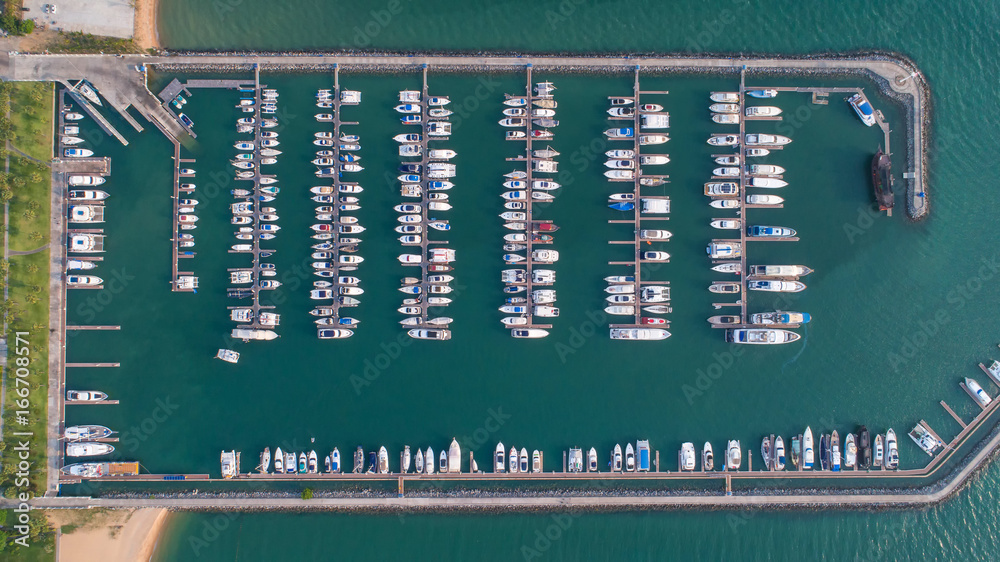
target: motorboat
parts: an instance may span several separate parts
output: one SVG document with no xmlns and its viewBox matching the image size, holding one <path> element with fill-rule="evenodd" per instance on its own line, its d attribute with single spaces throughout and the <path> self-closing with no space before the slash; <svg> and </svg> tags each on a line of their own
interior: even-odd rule
<svg viewBox="0 0 1000 562">
<path fill-rule="evenodd" d="M 682 471 L 693 471 L 696 467 L 696 456 L 694 444 L 690 442 L 686 442 L 682 444 L 679 454 L 679 469 Z"/>
<path fill-rule="evenodd" d="M 742 266 L 740 262 L 725 262 L 712 267 L 712 271 L 723 273 L 727 273 L 740 274 Z"/>
<path fill-rule="evenodd" d="M 740 329 L 729 329 L 726 333 L 726 341 L 731 343 L 761 345 L 774 345 L 794 342 L 800 339 L 800 335 L 789 330 L 777 329 L 753 328 L 742 328 Z"/>
<path fill-rule="evenodd" d="M 494 463 L 494 473 L 501 473 L 505 472 L 505 453 L 506 451 L 502 442 L 499 442 L 495 448 Z"/>
<path fill-rule="evenodd" d="M 751 194 L 746 196 L 746 203 L 749 205 L 757 205 L 772 206 L 781 205 L 784 200 L 781 196 Z"/>
<path fill-rule="evenodd" d="M 875 113 L 872 107 L 866 98 L 859 92 L 848 98 L 848 102 L 865 125 L 870 127 L 876 123 Z"/>
<path fill-rule="evenodd" d="M 769 188 L 780 188 L 788 185 L 786 181 L 774 178 L 766 177 L 749 177 L 746 184 L 750 187 Z"/>
<path fill-rule="evenodd" d="M 634 128 L 614 128 L 612 129 L 608 129 L 603 133 L 610 139 L 625 139 L 634 137 Z"/>
<path fill-rule="evenodd" d="M 740 105 L 737 103 L 716 103 L 709 106 L 710 111 L 715 113 L 732 114 L 738 114 L 740 110 Z"/>
<path fill-rule="evenodd" d="M 759 175 L 779 175 L 785 173 L 785 168 L 775 165 L 750 165 L 748 169 L 750 174 Z"/>
<path fill-rule="evenodd" d="M 763 146 L 777 146 L 786 145 L 792 141 L 789 137 L 780 135 L 760 134 L 745 134 L 745 143 L 748 147 Z"/>
<path fill-rule="evenodd" d="M 873 447 L 873 467 L 883 467 L 885 460 L 885 456 L 884 437 L 880 433 L 875 436 Z"/>
<path fill-rule="evenodd" d="M 79 425 L 66 427 L 62 434 L 66 441 L 83 441 L 108 438 L 115 432 L 105 426 L 95 425 Z"/>
<path fill-rule="evenodd" d="M 745 110 L 745 115 L 748 117 L 775 117 L 781 114 L 782 110 L 779 108 L 774 106 L 748 106 Z"/>
<path fill-rule="evenodd" d="M 803 435 L 801 444 L 802 456 L 801 461 L 803 470 L 809 470 L 813 469 L 815 461 L 814 443 L 813 436 L 810 427 L 807 427 Z"/>
<path fill-rule="evenodd" d="M 885 443 L 886 447 L 885 457 L 883 465 L 887 470 L 896 470 L 899 464 L 898 449 L 896 435 L 893 429 L 889 428 L 886 433 Z"/>
<path fill-rule="evenodd" d="M 710 99 L 715 102 L 722 103 L 738 103 L 740 100 L 740 95 L 736 92 L 712 92 L 710 95 Z"/>
<path fill-rule="evenodd" d="M 704 184 L 704 194 L 708 196 L 717 197 L 739 197 L 739 184 L 735 182 L 708 182 Z"/>
<path fill-rule="evenodd" d="M 702 471 L 712 471 L 714 468 L 714 459 L 713 450 L 710 442 L 706 442 L 703 446 L 702 457 Z"/>
<path fill-rule="evenodd" d="M 88 149 L 70 148 L 63 151 L 64 156 L 69 157 L 89 157 L 94 155 L 93 151 Z"/>
<path fill-rule="evenodd" d="M 661 251 L 645 251 L 640 254 L 641 260 L 647 261 L 658 262 L 662 262 L 669 261 L 670 257 L 669 253 Z"/>
<path fill-rule="evenodd" d="M 739 470 L 742 463 L 742 455 L 741 446 L 739 440 L 730 440 L 727 445 L 726 460 L 726 466 L 727 470 Z"/>
<path fill-rule="evenodd" d="M 648 134 L 644 135 L 639 135 L 639 143 L 641 146 L 656 145 L 662 144 L 667 142 L 670 140 L 668 136 L 663 134 Z"/>
<path fill-rule="evenodd" d="M 844 445 L 844 466 L 848 468 L 855 468 L 857 464 L 857 448 L 854 434 L 849 433 L 845 436 Z"/>
<path fill-rule="evenodd" d="M 778 91 L 774 89 L 760 89 L 758 90 L 750 90 L 746 91 L 746 95 L 756 98 L 772 98 L 777 97 Z"/>
<path fill-rule="evenodd" d="M 77 186 L 94 186 L 104 184 L 106 180 L 102 177 L 93 175 L 71 175 L 68 179 L 68 185 L 76 187 Z"/>
<path fill-rule="evenodd" d="M 742 228 L 742 223 L 740 219 L 718 219 L 711 221 L 710 226 L 717 229 L 729 229 L 738 230 Z"/>
<path fill-rule="evenodd" d="M 796 235 L 796 231 L 793 229 L 785 227 L 758 225 L 753 225 L 748 227 L 747 231 L 747 235 L 753 237 L 792 237 Z"/>
<path fill-rule="evenodd" d="M 628 443 L 626 447 L 625 454 L 625 470 L 629 472 L 634 472 L 636 468 L 635 459 L 635 454 L 634 449 L 631 443 Z"/>
<path fill-rule="evenodd" d="M 670 160 L 668 156 L 664 155 L 650 155 L 648 156 L 640 156 L 639 160 L 641 165 L 661 165 L 669 163 Z"/>
<path fill-rule="evenodd" d="M 742 248 L 739 241 L 734 241 L 732 242 L 713 242 L 708 245 L 707 250 L 708 255 L 713 259 L 731 259 L 740 257 L 742 253 Z"/>
<path fill-rule="evenodd" d="M 653 341 L 667 339 L 671 334 L 667 330 L 654 328 L 612 328 L 610 331 L 610 338 L 616 340 L 630 340 Z"/>
<path fill-rule="evenodd" d="M 634 98 L 629 98 L 619 97 L 617 98 L 609 98 L 609 101 L 612 106 L 619 106 L 630 105 L 634 104 Z"/>
<path fill-rule="evenodd" d="M 750 323 L 760 325 L 791 325 L 807 323 L 811 320 L 811 316 L 807 313 L 774 311 L 776 312 L 757 313 L 750 315 Z"/>
<path fill-rule="evenodd" d="M 102 456 L 112 453 L 115 449 L 112 445 L 105 443 L 83 442 L 76 442 L 72 443 L 67 443 L 65 449 L 65 453 L 67 457 L 79 457 Z"/>
<path fill-rule="evenodd" d="M 740 118 L 738 114 L 718 113 L 713 114 L 711 118 L 714 123 L 721 124 L 738 125 L 740 122 Z"/>
<path fill-rule="evenodd" d="M 82 391 L 66 390 L 66 401 L 77 402 L 99 402 L 107 400 L 108 396 L 106 393 L 95 391 Z"/>
<path fill-rule="evenodd" d="M 709 291 L 718 294 L 736 294 L 740 292 L 741 288 L 739 283 L 731 282 L 717 282 L 719 283 L 714 283 L 709 286 Z"/>
<path fill-rule="evenodd" d="M 739 143 L 739 139 L 738 135 L 714 135 L 707 140 L 708 144 L 715 146 L 734 146 Z"/>
<path fill-rule="evenodd" d="M 631 316 L 635 314 L 635 307 L 630 305 L 612 305 L 607 307 L 603 310 L 608 314 L 612 315 L 625 316 Z"/>
<path fill-rule="evenodd" d="M 760 280 L 759 280 L 747 281 L 747 289 L 750 290 L 774 292 L 782 292 L 786 293 L 791 292 L 800 292 L 807 287 L 804 283 L 797 281 Z"/>
<path fill-rule="evenodd" d="M 520 339 L 534 339 L 546 337 L 549 333 L 546 329 L 511 329 L 511 336 Z"/>
<path fill-rule="evenodd" d="M 969 392 L 981 407 L 986 408 L 992 401 L 992 399 L 975 380 L 969 377 L 965 377 L 964 384 Z"/>
<path fill-rule="evenodd" d="M 740 201 L 737 199 L 731 199 L 727 198 L 725 199 L 714 199 L 710 202 L 710 206 L 714 208 L 721 209 L 737 209 L 740 205 Z"/>
</svg>

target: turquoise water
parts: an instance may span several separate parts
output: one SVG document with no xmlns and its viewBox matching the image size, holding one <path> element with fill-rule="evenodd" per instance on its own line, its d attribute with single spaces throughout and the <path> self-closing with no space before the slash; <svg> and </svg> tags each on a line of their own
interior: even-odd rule
<svg viewBox="0 0 1000 562">
<path fill-rule="evenodd" d="M 681 441 L 738 439 L 755 451 L 762 433 L 852 429 L 857 422 L 904 431 L 923 418 L 948 440 L 959 428 L 936 403 L 942 398 L 968 420 L 976 409 L 956 384 L 963 375 L 986 379 L 974 366 L 995 350 L 997 287 L 987 263 L 997 257 L 990 190 L 992 180 L 981 169 L 1000 137 L 996 123 L 983 117 L 996 108 L 1000 9 L 996 4 L 908 2 L 894 3 L 562 3 L 524 3 L 498 3 L 486 8 L 447 2 L 356 5 L 304 2 L 277 10 L 261 0 L 162 1 L 161 40 L 171 48 L 459 50 L 808 53 L 887 49 L 910 55 L 928 76 L 935 97 L 930 179 L 932 217 L 919 225 L 906 221 L 899 197 L 895 217 L 868 220 L 867 157 L 880 140 L 876 131 L 864 129 L 835 95 L 827 107 L 811 106 L 807 96 L 782 95 L 775 102 L 803 122 L 789 148 L 767 161 L 787 167 L 786 209 L 750 215 L 798 229 L 803 241 L 752 249 L 761 260 L 803 263 L 817 270 L 794 306 L 815 316 L 799 343 L 778 349 L 748 350 L 728 368 L 727 347 L 703 320 L 712 313 L 703 247 L 711 235 L 701 185 L 710 171 L 706 93 L 735 84 L 725 77 L 649 77 L 643 88 L 671 90 L 662 102 L 672 114 L 668 194 L 673 198 L 671 262 L 656 273 L 674 286 L 673 338 L 659 345 L 625 347 L 589 334 L 592 313 L 602 308 L 602 277 L 616 272 L 605 263 L 622 255 L 605 242 L 625 235 L 602 200 L 612 190 L 586 155 L 599 151 L 606 96 L 630 91 L 631 77 L 543 76 L 557 83 L 561 124 L 553 144 L 568 175 L 558 201 L 544 212 L 558 223 L 560 319 L 548 340 L 513 344 L 499 325 L 500 176 L 511 153 L 496 124 L 503 92 L 522 88 L 523 76 L 499 75 L 485 99 L 476 98 L 477 76 L 431 74 L 431 93 L 447 95 L 468 109 L 449 146 L 459 151 L 451 240 L 459 255 L 453 341 L 396 347 L 399 268 L 390 207 L 398 202 L 397 187 L 382 178 L 397 162 L 391 135 L 401 131 L 390 108 L 396 90 L 420 85 L 417 73 L 395 76 L 342 75 L 343 85 L 366 92 L 354 115 L 361 121 L 364 246 L 362 326 L 349 342 L 314 342 L 304 287 L 283 292 L 281 339 L 271 344 L 237 347 L 245 355 L 237 369 L 209 359 L 230 327 L 225 311 L 226 269 L 244 262 L 225 253 L 231 239 L 226 197 L 208 200 L 197 231 L 199 256 L 190 262 L 203 283 L 198 295 L 169 294 L 169 145 L 154 133 L 132 136 L 128 151 L 105 141 L 98 153 L 115 157 L 108 214 L 109 251 L 100 272 L 125 271 L 136 277 L 94 316 L 97 322 L 123 324 L 122 333 L 78 334 L 69 344 L 68 361 L 121 360 L 116 372 L 73 370 L 70 382 L 104 389 L 123 399 L 120 407 L 69 413 L 68 420 L 134 428 L 135 446 L 121 444 L 121 458 L 138 458 L 150 472 L 216 472 L 220 448 L 244 450 L 244 471 L 262 446 L 400 448 L 404 444 L 439 447 L 484 428 L 491 409 L 511 416 L 481 444 L 472 440 L 480 464 L 495 441 L 546 450 L 548 460 L 572 444 L 607 451 L 615 443 L 646 437 L 670 460 Z M 757 514 L 745 522 L 734 513 L 595 515 L 577 520 L 544 555 L 553 558 L 791 557 L 828 558 L 975 558 L 994 529 L 995 466 L 954 501 L 927 511 Z M 545 515 L 361 517 L 252 515 L 241 517 L 200 553 L 210 559 L 373 553 L 382 545 L 446 559 L 526 557 L 519 548 L 554 523 Z M 275 262 L 286 272 L 307 257 L 311 175 L 312 92 L 332 80 L 318 75 L 269 75 L 263 80 L 281 91 L 286 115 L 278 166 L 283 192 L 275 205 L 282 217 Z M 198 123 L 199 190 L 225 181 L 232 143 L 233 93 L 198 91 L 185 111 Z M 190 535 L 201 536 L 205 515 L 180 515 L 162 543 L 161 559 L 191 559 Z M 902 124 L 896 107 L 875 98 L 893 126 L 897 179 L 902 172 Z M 920 466 L 927 459 L 904 437 L 900 447 L 904 466 Z M 167 397 L 178 407 L 168 421 L 142 424 Z M 70 320 L 87 320 L 86 295 L 71 295 Z M 359 394 L 350 377 L 386 360 Z M 786 83 L 866 85 L 863 80 L 802 79 Z M 700 376 L 719 369 L 723 376 L 708 384 Z M 755 297 L 751 307 L 762 311 L 770 303 Z"/>
</svg>

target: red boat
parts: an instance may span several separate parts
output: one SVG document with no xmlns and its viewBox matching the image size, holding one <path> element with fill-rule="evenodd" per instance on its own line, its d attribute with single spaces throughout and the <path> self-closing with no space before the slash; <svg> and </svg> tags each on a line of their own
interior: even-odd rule
<svg viewBox="0 0 1000 562">
<path fill-rule="evenodd" d="M 550 243 L 553 241 L 553 237 L 551 235 L 532 233 L 532 242 L 541 243 Z"/>
<path fill-rule="evenodd" d="M 554 232 L 559 230 L 558 226 L 552 223 L 536 223 L 533 227 L 533 231 L 538 232 Z"/>
<path fill-rule="evenodd" d="M 666 320 L 662 318 L 648 317 L 641 317 L 641 324 L 646 325 L 662 325 L 666 324 Z"/>
<path fill-rule="evenodd" d="M 427 266 L 428 272 L 448 272 L 452 270 L 451 266 L 445 265 L 435 264 L 431 264 Z"/>
</svg>

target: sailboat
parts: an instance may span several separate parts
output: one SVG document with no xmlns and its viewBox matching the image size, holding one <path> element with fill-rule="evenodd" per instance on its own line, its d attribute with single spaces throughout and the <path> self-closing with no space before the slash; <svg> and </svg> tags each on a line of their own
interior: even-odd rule
<svg viewBox="0 0 1000 562">
<path fill-rule="evenodd" d="M 411 457 L 410 446 L 406 445 L 404 448 L 402 464 L 402 473 L 408 473 L 411 461 Z"/>
</svg>

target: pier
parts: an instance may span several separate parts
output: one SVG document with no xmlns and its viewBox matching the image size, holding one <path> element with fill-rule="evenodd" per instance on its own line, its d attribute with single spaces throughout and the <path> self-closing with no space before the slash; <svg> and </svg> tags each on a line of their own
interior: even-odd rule
<svg viewBox="0 0 1000 562">
<path fill-rule="evenodd" d="M 412 298 L 419 302 L 415 304 L 404 304 L 404 307 L 419 308 L 419 314 L 408 316 L 417 318 L 417 324 L 404 326 L 408 328 L 433 329 L 443 330 L 446 335 L 443 339 L 450 339 L 449 323 L 428 323 L 435 318 L 431 318 L 430 308 L 449 306 L 447 303 L 431 304 L 429 300 L 440 295 L 452 295 L 448 283 L 431 283 L 428 278 L 432 275 L 450 274 L 453 269 L 452 262 L 430 259 L 431 245 L 447 248 L 448 240 L 430 240 L 430 232 L 438 230 L 428 226 L 432 222 L 438 221 L 448 224 L 447 220 L 437 219 L 429 215 L 431 202 L 447 203 L 447 199 L 439 201 L 431 198 L 432 193 L 446 193 L 448 190 L 430 190 L 431 181 L 450 181 L 454 175 L 444 174 L 436 178 L 430 177 L 428 167 L 432 162 L 430 157 L 431 141 L 450 140 L 451 124 L 448 117 L 434 117 L 429 114 L 432 109 L 445 107 L 443 105 L 433 106 L 429 104 L 428 72 L 426 65 L 422 70 L 422 84 L 419 101 L 404 101 L 401 95 L 400 104 L 418 104 L 420 108 L 420 139 L 419 143 L 420 153 L 418 162 L 410 159 L 401 163 L 420 165 L 420 179 L 418 183 L 420 189 L 419 214 L 420 220 L 417 224 L 422 226 L 419 247 L 421 251 L 421 261 L 416 264 L 403 262 L 404 267 L 419 266 L 420 276 L 418 281 L 419 293 Z M 434 128 L 442 128 L 440 133 L 431 136 L 432 123 L 441 123 Z M 429 271 L 431 265 L 445 266 L 445 271 Z M 437 293 L 439 287 L 448 287 L 448 292 Z M 417 245 L 404 245 L 404 250 L 410 247 L 417 247 Z M 443 99 L 449 99 L 445 96 L 436 96 Z M 402 115 L 415 115 L 410 112 Z M 401 225 L 412 224 L 400 222 Z"/>
<path fill-rule="evenodd" d="M 268 290 L 263 286 L 261 258 L 273 255 L 274 250 L 261 248 L 261 235 L 264 231 L 262 226 L 269 222 L 262 220 L 262 205 L 261 196 L 266 195 L 262 190 L 262 180 L 266 178 L 275 179 L 274 175 L 263 174 L 262 153 L 264 139 L 262 135 L 265 115 L 262 111 L 262 90 L 267 86 L 260 83 L 260 68 L 255 66 L 253 88 L 253 113 L 243 115 L 252 115 L 252 160 L 253 167 L 251 177 L 241 177 L 240 173 L 243 169 L 237 168 L 236 182 L 251 182 L 252 186 L 248 195 L 242 198 L 252 206 L 251 218 L 252 222 L 252 244 L 244 244 L 241 239 L 235 246 L 250 246 L 249 251 L 231 248 L 228 253 L 251 253 L 252 260 L 249 268 L 239 268 L 250 272 L 251 287 L 236 287 L 229 289 L 230 296 L 242 298 L 248 295 L 251 300 L 250 308 L 252 315 L 251 321 L 238 325 L 238 329 L 251 330 L 269 330 L 276 327 L 277 323 L 261 323 L 261 312 L 275 308 L 271 305 L 262 305 L 260 299 L 262 290 Z M 228 309 L 247 308 L 243 306 L 235 306 Z M 247 160 L 237 160 L 242 163 Z"/>
<path fill-rule="evenodd" d="M 344 251 L 345 246 L 357 246 L 353 244 L 342 244 L 339 237 L 342 213 L 340 195 L 340 186 L 347 185 L 360 187 L 357 182 L 347 182 L 341 181 L 342 173 L 337 173 L 332 176 L 316 174 L 320 177 L 334 177 L 333 184 L 335 194 L 332 196 L 333 220 L 332 247 L 329 251 L 332 255 L 330 262 L 335 272 L 335 276 L 328 279 L 332 284 L 331 288 L 334 292 L 334 298 L 330 305 L 333 309 L 333 318 L 338 321 L 341 319 L 342 297 L 344 288 L 348 285 L 342 283 L 339 273 L 345 269 L 341 264 L 341 256 L 348 252 Z M 339 67 L 334 67 L 334 82 L 332 94 L 333 140 L 332 153 L 332 168 L 337 169 L 343 166 L 341 159 L 344 142 L 341 138 L 343 126 L 356 126 L 357 122 L 343 120 L 341 111 L 344 104 L 339 78 Z"/>
<path fill-rule="evenodd" d="M 640 85 L 640 69 L 636 65 L 634 73 L 633 95 L 622 99 L 631 99 L 634 112 L 631 117 L 610 116 L 610 121 L 630 120 L 633 129 L 632 148 L 635 165 L 631 180 L 624 180 L 609 178 L 611 182 L 623 182 L 630 181 L 633 185 L 633 217 L 629 220 L 612 219 L 607 222 L 614 224 L 632 224 L 634 228 L 633 239 L 628 241 L 610 241 L 609 244 L 632 244 L 634 253 L 632 261 L 610 261 L 608 265 L 620 265 L 631 266 L 634 279 L 634 312 L 631 323 L 611 323 L 609 328 L 639 328 L 644 327 L 642 323 L 643 305 L 642 284 L 666 286 L 669 292 L 670 281 L 652 281 L 643 279 L 643 263 L 669 263 L 669 258 L 664 261 L 652 261 L 643 259 L 643 244 L 651 245 L 653 240 L 641 238 L 642 221 L 669 221 L 669 216 L 643 215 L 643 205 L 645 200 L 666 202 L 666 215 L 670 209 L 670 198 L 665 196 L 642 194 L 643 187 L 648 183 L 650 187 L 669 183 L 667 175 L 644 174 L 642 168 L 642 142 L 643 118 L 648 115 L 666 115 L 669 120 L 669 113 L 650 112 L 640 111 L 644 95 L 666 96 L 670 91 L 642 91 Z M 671 323 L 667 320 L 661 327 L 669 328 Z M 656 133 L 656 129 L 650 128 L 650 134 L 666 134 Z M 652 304 L 668 305 L 664 303 L 647 303 Z M 671 302 L 668 295 L 667 303 Z M 658 240 L 664 242 L 668 240 Z"/>
<path fill-rule="evenodd" d="M 508 286 L 524 287 L 522 291 L 512 295 L 524 295 L 524 301 L 526 323 L 508 326 L 514 329 L 552 329 L 552 324 L 536 322 L 536 304 L 533 292 L 540 287 L 546 289 L 551 288 L 553 283 L 535 281 L 534 273 L 537 265 L 546 270 L 553 262 L 538 262 L 533 255 L 539 244 L 544 248 L 553 242 L 534 238 L 541 225 L 554 225 L 550 219 L 538 220 L 533 216 L 534 205 L 542 202 L 535 200 L 535 181 L 553 181 L 549 178 L 535 176 L 536 172 L 541 172 L 544 165 L 553 174 L 559 167 L 553 156 L 537 157 L 534 145 L 534 128 L 532 112 L 537 100 L 555 100 L 552 93 L 540 95 L 533 90 L 532 67 L 529 63 L 526 69 L 525 102 L 523 107 L 527 113 L 522 117 L 524 124 L 524 137 L 507 139 L 516 142 L 525 141 L 524 155 L 505 159 L 512 162 L 523 163 L 525 167 L 524 188 L 524 198 L 522 211 L 525 215 L 524 228 L 525 238 L 524 244 L 525 260 L 518 262 L 507 262 L 507 269 L 525 269 L 524 282 L 507 282 Z M 538 126 L 543 135 L 540 139 L 547 143 L 551 141 L 554 135 L 548 127 Z M 523 96 L 506 96 L 509 98 L 519 98 Z M 545 161 L 552 164 L 538 164 Z M 545 190 L 538 190 L 542 193 L 549 193 Z M 551 306 L 554 302 L 544 304 Z"/>
<path fill-rule="evenodd" d="M 182 175 L 181 170 L 186 169 L 186 165 L 194 165 L 195 159 L 182 159 L 180 155 L 180 143 L 174 143 L 173 192 L 172 198 L 173 206 L 171 247 L 172 251 L 172 277 L 171 286 L 173 292 L 197 292 L 198 284 L 198 279 L 193 272 L 181 270 L 180 260 L 184 258 L 191 258 L 195 257 L 195 252 L 181 249 L 186 236 L 192 243 L 194 240 L 193 233 L 186 233 L 181 227 L 180 216 L 181 200 L 190 196 L 194 190 L 194 184 L 182 183 L 186 177 L 191 180 L 192 176 Z"/>
</svg>

